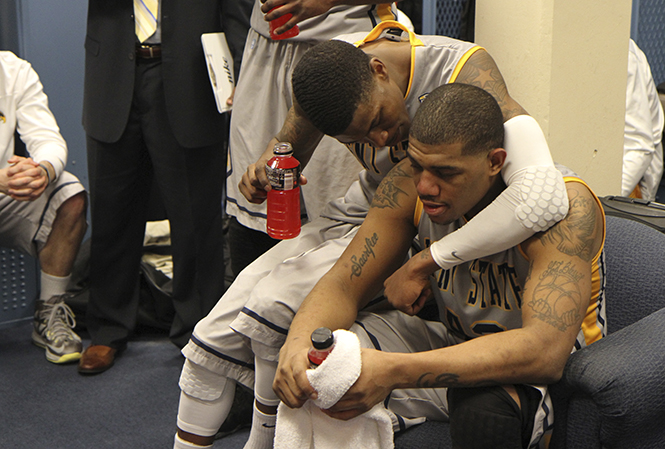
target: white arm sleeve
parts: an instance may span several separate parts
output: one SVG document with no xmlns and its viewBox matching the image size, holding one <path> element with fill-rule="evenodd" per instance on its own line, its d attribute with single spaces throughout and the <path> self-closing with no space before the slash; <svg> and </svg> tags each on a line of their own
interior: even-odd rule
<svg viewBox="0 0 665 449">
<path fill-rule="evenodd" d="M 562 174 L 555 168 L 546 140 L 536 120 L 526 115 L 520 115 L 505 122 L 505 147 L 507 155 L 502 171 L 502 175 L 507 187 L 495 200 L 461 228 L 431 245 L 430 249 L 433 259 L 441 268 L 448 269 L 460 263 L 500 252 L 517 245 L 530 237 L 537 232 L 544 231 L 562 219 L 568 213 L 568 199 Z"/>
</svg>

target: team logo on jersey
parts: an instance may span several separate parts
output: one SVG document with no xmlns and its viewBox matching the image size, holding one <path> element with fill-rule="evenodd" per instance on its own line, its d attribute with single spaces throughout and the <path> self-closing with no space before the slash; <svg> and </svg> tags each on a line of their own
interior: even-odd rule
<svg viewBox="0 0 665 449">
<path fill-rule="evenodd" d="M 418 99 L 420 103 L 424 102 L 424 101 L 427 97 L 429 94 L 430 93 L 426 93 L 421 95 L 418 97 Z"/>
<path fill-rule="evenodd" d="M 4 125 L 6 122 L 6 117 L 1 111 L 0 113 L 0 120 Z"/>
</svg>

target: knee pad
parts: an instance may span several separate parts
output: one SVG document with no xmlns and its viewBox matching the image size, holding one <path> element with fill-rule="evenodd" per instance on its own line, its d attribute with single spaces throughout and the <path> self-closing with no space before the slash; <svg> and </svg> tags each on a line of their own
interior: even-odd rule
<svg viewBox="0 0 665 449">
<path fill-rule="evenodd" d="M 533 422 L 538 404 L 537 392 L 527 386 L 516 385 L 516 389 L 520 398 L 522 409 L 504 388 L 499 386 L 476 388 L 456 388 L 448 390 L 448 396 L 451 436 L 454 449 L 481 449 L 488 448 L 503 449 L 528 448 L 533 430 Z M 533 390 L 535 394 L 531 393 L 527 390 Z"/>
<path fill-rule="evenodd" d="M 228 416 L 235 394 L 235 382 L 223 376 L 213 373 L 198 365 L 186 360 L 181 376 L 179 384 L 182 391 L 180 397 L 177 420 L 177 427 L 186 432 L 206 437 L 214 435 Z"/>
<path fill-rule="evenodd" d="M 186 360 L 183 367 L 179 381 L 179 385 L 182 391 L 192 397 L 205 401 L 213 401 L 219 398 L 222 394 L 228 381 L 226 377 L 212 372 L 198 365 Z"/>
</svg>

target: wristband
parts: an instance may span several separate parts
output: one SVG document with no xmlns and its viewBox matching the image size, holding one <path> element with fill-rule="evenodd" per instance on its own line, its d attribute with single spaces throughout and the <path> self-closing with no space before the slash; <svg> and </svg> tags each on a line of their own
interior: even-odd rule
<svg viewBox="0 0 665 449">
<path fill-rule="evenodd" d="M 48 183 L 47 184 L 48 186 L 52 182 L 50 173 L 48 169 L 43 163 L 39 163 L 38 166 L 45 170 Z"/>
</svg>

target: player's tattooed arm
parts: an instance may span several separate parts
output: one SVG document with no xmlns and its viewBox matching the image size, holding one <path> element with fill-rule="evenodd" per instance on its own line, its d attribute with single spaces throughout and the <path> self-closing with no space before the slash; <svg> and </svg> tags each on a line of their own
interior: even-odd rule
<svg viewBox="0 0 665 449">
<path fill-rule="evenodd" d="M 508 90 L 502 75 L 494 60 L 487 51 L 481 49 L 473 53 L 473 54 L 464 65 L 455 82 L 473 85 L 482 88 L 492 95 L 497 101 L 502 110 L 504 117 L 504 122 L 513 117 L 528 113 L 509 95 Z"/>
<path fill-rule="evenodd" d="M 586 276 L 578 271 L 575 265 L 565 261 L 551 261 L 547 269 L 539 275 L 531 292 L 527 305 L 533 310 L 535 318 L 548 323 L 563 332 L 574 326 L 578 326 L 582 318 L 580 312 L 583 302 L 583 295 L 580 289 L 580 283 Z"/>
<path fill-rule="evenodd" d="M 482 387 L 486 386 L 499 385 L 500 382 L 492 380 L 485 380 L 481 382 L 476 382 L 472 383 L 464 382 L 460 379 L 460 375 L 455 373 L 446 372 L 438 374 L 430 372 L 426 372 L 419 377 L 416 383 L 416 388 L 444 388 L 467 387 Z"/>
<path fill-rule="evenodd" d="M 567 186 L 570 208 L 566 217 L 550 229 L 536 236 L 533 241 L 535 245 L 546 251 L 545 261 L 540 263 L 540 268 L 535 267 L 534 259 L 529 269 L 527 284 L 528 288 L 525 292 L 525 303 L 536 319 L 546 322 L 562 332 L 579 326 L 589 301 L 591 268 L 590 263 L 600 250 L 602 244 L 603 222 L 598 203 L 586 186 L 577 182 L 569 182 Z"/>
<path fill-rule="evenodd" d="M 594 199 L 579 189 L 585 189 L 580 183 L 572 183 L 568 187 L 568 192 L 570 208 L 567 217 L 555 225 L 547 232 L 540 236 L 540 240 L 543 245 L 552 244 L 556 246 L 557 250 L 564 254 L 578 257 L 587 262 L 593 259 L 596 239 L 598 233 L 597 224 L 598 218 L 596 210 L 597 204 Z"/>
<path fill-rule="evenodd" d="M 396 209 L 400 207 L 400 200 L 404 200 L 408 197 L 408 193 L 402 188 L 404 181 L 411 182 L 411 176 L 410 172 L 406 170 L 406 164 L 402 162 L 391 170 L 386 176 L 377 189 L 371 204 L 370 208 L 387 208 Z"/>
<path fill-rule="evenodd" d="M 303 166 L 305 165 L 314 150 L 324 135 L 317 129 L 312 124 L 304 115 L 296 102 L 294 106 L 289 109 L 287 116 L 282 128 L 276 136 L 277 141 L 282 142 L 288 142 L 292 144 L 294 152 Z"/>
</svg>

